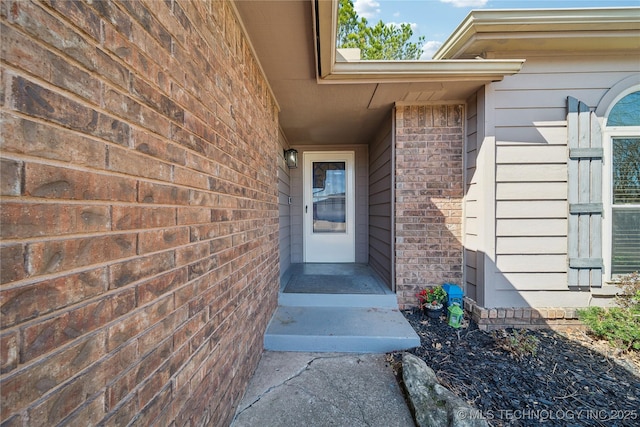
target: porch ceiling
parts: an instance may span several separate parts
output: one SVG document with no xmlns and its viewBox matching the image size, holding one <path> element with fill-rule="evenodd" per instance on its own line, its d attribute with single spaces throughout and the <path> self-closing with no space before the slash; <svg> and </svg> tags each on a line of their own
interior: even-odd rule
<svg viewBox="0 0 640 427">
<path fill-rule="evenodd" d="M 417 75 L 413 70 L 426 62 L 418 61 L 407 62 L 408 71 L 405 75 L 388 73 L 387 68 L 390 64 L 381 62 L 339 63 L 334 77 L 323 81 L 318 78 L 315 44 L 313 0 L 284 1 L 262 0 L 235 0 L 235 7 L 280 107 L 280 125 L 290 145 L 311 145 L 369 144 L 395 102 L 452 102 L 464 100 L 482 85 L 492 80 L 496 76 L 464 80 L 458 76 L 451 78 L 437 69 Z M 326 11 L 318 20 L 324 24 L 333 2 L 319 2 Z M 345 77 L 340 79 L 340 71 Z M 369 76 L 361 77 L 369 71 Z"/>
</svg>

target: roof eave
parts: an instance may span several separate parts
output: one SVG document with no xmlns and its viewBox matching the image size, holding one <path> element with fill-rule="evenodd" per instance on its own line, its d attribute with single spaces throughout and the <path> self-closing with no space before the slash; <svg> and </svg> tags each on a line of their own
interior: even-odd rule
<svg viewBox="0 0 640 427">
<path fill-rule="evenodd" d="M 506 34 L 521 33 L 523 38 L 528 34 L 541 34 L 546 33 L 551 36 L 560 32 L 576 34 L 580 38 L 580 33 L 598 31 L 638 31 L 640 27 L 640 8 L 634 7 L 614 8 L 551 9 L 486 10 L 472 10 L 435 54 L 433 60 L 451 59 L 461 56 L 476 37 L 482 36 L 487 38 L 494 34 L 496 41 L 503 39 Z"/>
<path fill-rule="evenodd" d="M 314 14 L 314 20 L 316 40 L 317 79 L 319 83 L 370 83 L 393 82 L 414 82 L 439 80 L 448 81 L 500 81 L 506 76 L 518 73 L 526 60 L 521 59 L 499 60 L 440 60 L 418 61 L 370 61 L 336 62 L 336 37 L 338 0 L 315 1 Z"/>
</svg>

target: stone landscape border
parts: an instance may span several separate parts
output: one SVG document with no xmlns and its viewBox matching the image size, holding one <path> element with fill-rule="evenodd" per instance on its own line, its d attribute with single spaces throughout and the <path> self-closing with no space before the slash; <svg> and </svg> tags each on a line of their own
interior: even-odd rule
<svg viewBox="0 0 640 427">
<path fill-rule="evenodd" d="M 402 353 L 402 367 L 403 385 L 407 395 L 409 406 L 415 422 L 418 427 L 489 427 L 481 412 L 440 384 L 433 369 L 428 366 L 425 361 L 410 353 Z"/>
</svg>

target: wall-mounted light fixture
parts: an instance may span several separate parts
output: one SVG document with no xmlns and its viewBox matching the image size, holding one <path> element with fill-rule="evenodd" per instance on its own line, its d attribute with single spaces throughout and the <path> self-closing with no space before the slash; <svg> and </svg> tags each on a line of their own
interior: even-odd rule
<svg viewBox="0 0 640 427">
<path fill-rule="evenodd" d="M 284 150 L 284 157 L 287 165 L 289 169 L 296 168 L 297 168 L 298 156 L 298 151 L 294 149 L 287 149 L 289 150 Z"/>
</svg>

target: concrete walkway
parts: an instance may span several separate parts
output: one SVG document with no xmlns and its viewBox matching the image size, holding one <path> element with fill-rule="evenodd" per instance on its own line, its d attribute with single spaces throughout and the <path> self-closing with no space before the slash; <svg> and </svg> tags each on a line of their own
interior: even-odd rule
<svg viewBox="0 0 640 427">
<path fill-rule="evenodd" d="M 355 427 L 361 426 L 402 427 L 415 425 L 401 390 L 383 354 L 306 353 L 265 351 L 240 404 L 232 427 L 344 426 Z"/>
</svg>

